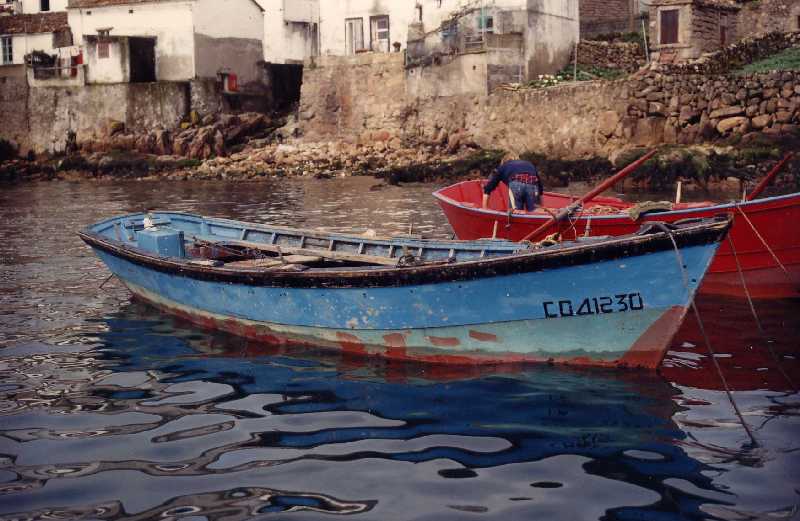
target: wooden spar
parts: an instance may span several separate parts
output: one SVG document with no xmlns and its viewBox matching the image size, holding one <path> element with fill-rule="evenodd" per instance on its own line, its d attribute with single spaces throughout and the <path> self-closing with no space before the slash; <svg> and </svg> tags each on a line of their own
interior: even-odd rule
<svg viewBox="0 0 800 521">
<path fill-rule="evenodd" d="M 268 252 L 277 253 L 282 256 L 286 253 L 286 256 L 298 255 L 309 256 L 341 261 L 354 262 L 387 266 L 396 267 L 398 262 L 398 258 L 391 258 L 378 256 L 359 254 L 350 254 L 342 252 L 284 246 L 270 245 L 265 243 L 228 239 L 223 239 L 216 242 L 203 239 L 199 237 L 193 237 L 194 241 L 199 244 L 211 246 L 226 245 L 239 246 Z"/>
<path fill-rule="evenodd" d="M 750 201 L 758 197 L 767 187 L 782 168 L 793 156 L 794 152 L 788 152 L 780 162 L 773 168 L 747 197 L 746 200 Z"/>
<path fill-rule="evenodd" d="M 620 171 L 568 206 L 560 211 L 555 216 L 551 216 L 547 221 L 535 230 L 521 239 L 521 242 L 530 240 L 535 237 L 539 236 L 545 232 L 555 223 L 562 220 L 572 212 L 577 207 L 585 203 L 590 201 L 637 169 L 644 163 L 655 155 L 658 150 L 652 150 Z"/>
</svg>

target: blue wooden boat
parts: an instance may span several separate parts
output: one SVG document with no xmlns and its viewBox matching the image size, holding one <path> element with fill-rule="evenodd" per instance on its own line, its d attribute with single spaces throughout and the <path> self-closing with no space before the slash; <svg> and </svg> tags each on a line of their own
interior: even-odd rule
<svg viewBox="0 0 800 521">
<path fill-rule="evenodd" d="M 582 365 L 658 366 L 730 224 L 727 218 L 670 225 L 652 224 L 629 236 L 584 239 L 550 246 L 494 240 L 459 241 L 427 240 L 404 237 L 384 239 L 278 227 L 174 212 L 122 215 L 90 226 L 78 234 L 137 298 L 194 322 L 271 343 L 307 345 L 340 349 L 349 353 L 441 363 L 559 362 Z"/>
</svg>

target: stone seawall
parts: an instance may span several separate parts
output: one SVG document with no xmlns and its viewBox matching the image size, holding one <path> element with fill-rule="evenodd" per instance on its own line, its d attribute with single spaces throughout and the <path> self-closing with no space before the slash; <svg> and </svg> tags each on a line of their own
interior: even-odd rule
<svg viewBox="0 0 800 521">
<path fill-rule="evenodd" d="M 107 129 L 109 121 L 122 122 L 127 129 L 147 131 L 156 127 L 175 128 L 187 112 L 189 104 L 189 95 L 187 83 L 162 83 L 136 84 L 88 85 L 83 87 L 63 88 L 30 88 L 27 110 L 30 128 L 30 145 L 36 151 L 63 151 L 70 130 L 76 133 L 78 143 L 90 142 L 102 138 Z"/>
<path fill-rule="evenodd" d="M 533 150 L 552 157 L 572 158 L 596 155 L 609 139 L 599 139 L 597 119 L 617 110 L 617 88 L 611 83 L 585 83 L 521 92 L 498 92 L 490 96 L 441 98 L 421 101 L 411 104 L 404 112 L 407 116 L 402 135 L 403 139 L 448 144 L 451 149 L 458 144 L 474 143 L 484 149 L 505 149 L 519 152 Z M 614 117 L 610 135 L 614 135 L 619 118 Z"/>
<path fill-rule="evenodd" d="M 224 109 L 216 83 L 212 80 L 196 80 L 192 82 L 166 82 L 131 84 L 126 83 L 72 87 L 29 87 L 24 75 L 17 77 L 0 77 L 0 138 L 12 142 L 24 153 L 32 149 L 35 153 L 64 151 L 70 130 L 75 133 L 77 145 L 107 139 L 109 123 L 116 122 L 130 132 L 147 133 L 159 129 L 173 130 L 194 110 L 201 114 L 216 113 Z"/>
<path fill-rule="evenodd" d="M 21 149 L 30 149 L 30 129 L 27 114 L 28 96 L 27 79 L 23 75 L 0 77 L 0 139 L 10 142 Z"/>
<path fill-rule="evenodd" d="M 691 74 L 692 68 L 682 68 L 673 72 L 643 71 L 629 79 L 617 81 L 568 84 L 546 89 L 499 90 L 488 96 L 462 95 L 443 97 L 417 98 L 406 92 L 403 67 L 400 60 L 363 56 L 340 61 L 332 59 L 305 74 L 298 126 L 306 141 L 392 142 L 397 141 L 448 144 L 450 149 L 459 144 L 474 144 L 484 148 L 533 151 L 555 157 L 574 158 L 605 155 L 632 145 L 713 142 L 735 134 L 796 132 L 800 123 L 800 72 L 786 72 L 743 76 Z"/>
<path fill-rule="evenodd" d="M 778 133 L 792 133 L 800 130 L 800 73 L 786 71 L 744 76 L 667 75 L 652 73 L 642 79 L 625 83 L 621 91 L 622 98 L 627 100 L 628 109 L 622 120 L 622 124 L 644 121 L 648 121 L 650 134 L 648 141 L 655 143 L 695 143 L 731 135 L 753 132 Z"/>
<path fill-rule="evenodd" d="M 402 54 L 369 53 L 350 57 L 320 57 L 305 65 L 301 95 L 300 117 L 308 140 L 337 140 L 354 141 L 360 138 L 371 139 L 371 134 L 378 132 L 382 136 L 397 136 L 402 133 L 406 117 L 405 111 L 410 99 L 406 92 L 404 63 Z"/>
<path fill-rule="evenodd" d="M 646 64 L 646 58 L 644 50 L 639 44 L 624 42 L 614 42 L 581 40 L 578 47 L 578 63 L 582 65 L 623 70 L 629 72 L 634 72 Z"/>
</svg>

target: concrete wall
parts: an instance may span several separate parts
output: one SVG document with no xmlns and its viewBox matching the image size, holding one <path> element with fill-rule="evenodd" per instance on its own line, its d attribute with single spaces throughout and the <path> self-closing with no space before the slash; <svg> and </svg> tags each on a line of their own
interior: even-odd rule
<svg viewBox="0 0 800 521">
<path fill-rule="evenodd" d="M 618 32 L 623 32 L 639 30 L 640 28 L 636 26 L 636 18 L 639 14 L 639 2 L 635 0 L 580 0 L 580 30 L 581 38 L 587 39 L 597 35 Z"/>
<path fill-rule="evenodd" d="M 363 22 L 364 46 L 369 49 L 370 41 L 370 16 L 389 15 L 389 43 L 400 42 L 402 47 L 406 46 L 408 26 L 413 21 L 414 11 L 413 2 L 399 2 L 391 0 L 322 0 L 320 4 L 320 25 L 321 55 L 346 55 L 345 20 L 349 18 L 362 18 Z M 424 4 L 430 5 L 429 1 Z"/>
<path fill-rule="evenodd" d="M 402 54 L 368 53 L 350 57 L 320 57 L 304 67 L 300 117 L 311 124 L 307 126 L 308 138 L 323 140 L 336 138 L 357 139 L 362 133 L 377 131 L 397 132 L 403 118 L 400 112 L 407 103 Z"/>
<path fill-rule="evenodd" d="M 130 77 L 129 43 L 126 38 L 114 39 L 108 43 L 109 49 L 109 55 L 106 59 L 98 56 L 98 43 L 96 38 L 90 38 L 84 41 L 84 61 L 86 65 L 86 82 L 92 84 L 108 84 L 128 82 Z"/>
<path fill-rule="evenodd" d="M 32 88 L 28 94 L 27 112 L 29 124 L 30 146 L 37 151 L 63 151 L 67 133 L 71 129 L 76 132 L 78 143 L 94 140 L 102 136 L 109 120 L 123 121 L 128 129 L 144 131 L 158 127 L 175 128 L 185 114 L 189 105 L 189 91 L 187 83 L 150 83 L 142 84 L 90 85 L 79 88 Z"/>
<path fill-rule="evenodd" d="M 41 34 L 21 34 L 12 36 L 12 40 L 13 64 L 24 64 L 24 56 L 36 50 L 46 52 L 50 54 L 54 53 L 53 40 L 53 33 L 43 33 Z"/>
<path fill-rule="evenodd" d="M 74 78 L 71 74 L 71 70 L 67 69 L 60 70 L 58 74 L 51 77 L 41 78 L 37 78 L 33 68 L 26 68 L 28 81 L 28 85 L 32 87 L 78 87 L 82 86 L 86 83 L 85 78 L 86 67 L 82 66 L 77 66 L 74 68 L 75 74 Z"/>
<path fill-rule="evenodd" d="M 195 73 L 197 78 L 216 78 L 217 72 L 228 71 L 237 74 L 241 86 L 261 79 L 260 67 L 256 64 L 263 60 L 264 20 L 262 11 L 250 0 L 199 0 L 194 11 L 195 45 Z"/>
<path fill-rule="evenodd" d="M 433 66 L 424 66 L 411 68 L 406 71 L 407 93 L 411 98 L 421 98 L 451 96 L 466 94 L 487 94 L 488 58 L 487 53 L 477 53 L 458 56 L 448 62 Z"/>
<path fill-rule="evenodd" d="M 40 8 L 41 0 L 21 0 L 22 8 L 22 13 L 27 14 L 32 14 L 41 12 Z M 50 0 L 50 12 L 61 11 L 66 11 L 68 0 Z"/>
<path fill-rule="evenodd" d="M 525 61 L 527 65 L 527 76 L 529 80 L 540 74 L 552 74 L 564 67 L 569 61 L 579 37 L 579 6 L 577 0 L 528 0 L 528 26 L 525 35 Z"/>
<path fill-rule="evenodd" d="M 76 42 L 82 42 L 85 35 L 96 35 L 98 28 L 113 28 L 110 36 L 140 36 L 156 38 L 156 78 L 161 81 L 186 81 L 195 77 L 194 26 L 192 10 L 193 2 L 176 1 L 152 4 L 137 4 L 118 6 L 95 7 L 90 9 L 69 9 L 69 22 Z"/>
<path fill-rule="evenodd" d="M 287 4 L 287 0 L 261 0 L 261 5 L 265 8 L 264 19 L 264 61 L 271 63 L 283 64 L 301 62 L 308 57 L 315 55 L 318 50 L 314 48 L 315 41 L 312 35 L 312 24 L 316 24 L 319 31 L 319 3 L 307 1 L 300 3 L 305 10 L 304 16 L 298 16 L 297 9 L 287 9 L 292 3 Z M 287 20 L 287 16 L 291 18 L 308 18 L 311 22 L 306 22 Z"/>
<path fill-rule="evenodd" d="M 0 122 L 0 139 L 6 140 L 18 146 L 25 153 L 30 147 L 30 133 L 27 115 L 28 95 L 27 82 L 22 65 L 15 67 L 4 67 L 0 68 L 9 73 L 15 71 L 16 75 L 0 76 Z"/>
</svg>

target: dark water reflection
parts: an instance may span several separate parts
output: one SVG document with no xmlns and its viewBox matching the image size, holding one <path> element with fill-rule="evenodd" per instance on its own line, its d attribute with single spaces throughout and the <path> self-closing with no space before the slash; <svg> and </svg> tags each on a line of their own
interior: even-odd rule
<svg viewBox="0 0 800 521">
<path fill-rule="evenodd" d="M 0 519 L 318 519 L 340 514 L 382 520 L 494 518 L 499 519 L 792 519 L 800 502 L 799 399 L 792 386 L 800 379 L 797 347 L 800 336 L 800 302 L 758 303 L 758 310 L 771 342 L 761 337 L 744 301 L 703 299 L 699 305 L 712 346 L 759 445 L 753 447 L 728 402 L 696 324 L 684 323 L 659 376 L 533 367 L 474 369 L 406 365 L 289 348 L 271 349 L 228 335 L 204 331 L 134 302 L 113 282 L 98 290 L 108 273 L 73 234 L 75 229 L 108 215 L 154 206 L 302 226 L 405 232 L 413 218 L 415 230 L 443 236 L 444 221 L 428 196 L 431 184 L 369 192 L 373 179 L 273 184 L 54 184 L 3 189 L 0 202 Z"/>
</svg>

